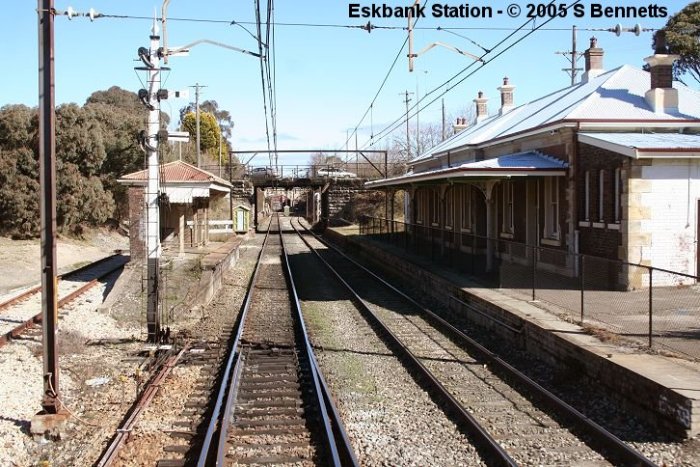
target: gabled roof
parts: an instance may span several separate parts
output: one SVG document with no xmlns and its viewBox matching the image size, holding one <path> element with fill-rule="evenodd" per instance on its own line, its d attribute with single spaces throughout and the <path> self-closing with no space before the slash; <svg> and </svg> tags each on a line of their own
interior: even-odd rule
<svg viewBox="0 0 700 467">
<path fill-rule="evenodd" d="M 209 172 L 196 167 L 183 161 L 179 160 L 160 165 L 160 177 L 161 183 L 169 184 L 173 183 L 201 184 L 209 186 L 212 183 L 232 187 L 231 183 Z M 123 176 L 119 181 L 126 184 L 140 184 L 147 180 L 148 171 L 146 169 L 129 174 Z"/>
<path fill-rule="evenodd" d="M 469 146 L 485 143 L 498 138 L 503 138 L 558 122 L 573 122 L 590 120 L 652 122 L 677 122 L 700 119 L 700 93 L 674 81 L 674 87 L 678 90 L 679 106 L 677 112 L 665 113 L 655 113 L 647 103 L 644 95 L 650 87 L 650 73 L 628 65 L 625 65 L 595 77 L 586 83 L 582 83 L 562 89 L 528 103 L 521 105 L 502 115 L 493 115 L 474 126 L 460 132 L 413 160 L 417 162 Z"/>
<path fill-rule="evenodd" d="M 373 187 L 399 185 L 437 180 L 468 178 L 491 179 L 495 178 L 499 179 L 521 176 L 564 176 L 568 163 L 546 155 L 538 151 L 530 151 L 521 153 L 506 155 L 474 162 L 465 163 L 457 166 L 426 171 L 380 180 L 364 183 L 368 187 Z"/>
</svg>

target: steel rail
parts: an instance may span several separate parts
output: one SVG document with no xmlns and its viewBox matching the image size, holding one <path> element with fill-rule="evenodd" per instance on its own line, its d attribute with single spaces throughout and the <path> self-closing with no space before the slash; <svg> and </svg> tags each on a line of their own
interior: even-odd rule
<svg viewBox="0 0 700 467">
<path fill-rule="evenodd" d="M 189 347 L 187 343 L 178 353 L 169 357 L 156 375 L 149 382 L 139 398 L 134 404 L 128 413 L 127 417 L 117 430 L 110 443 L 105 449 L 99 460 L 93 465 L 96 467 L 108 467 L 117 459 L 117 455 L 122 446 L 128 439 L 132 430 L 141 414 L 150 403 L 158 391 L 162 383 L 167 377 Z"/>
<path fill-rule="evenodd" d="M 266 245 L 269 237 L 271 222 L 270 222 L 260 251 L 258 255 L 255 268 L 250 280 L 244 301 L 242 311 L 237 323 L 236 332 L 236 337 L 231 345 L 229 354 L 215 405 L 197 462 L 197 467 L 205 467 L 209 458 L 212 441 L 215 435 L 216 431 L 220 429 L 219 441 L 219 445 L 223 444 L 228 427 L 228 419 L 227 412 L 224 413 L 224 418 L 219 427 L 219 417 L 226 393 L 229 386 L 229 376 L 235 363 L 234 373 L 237 378 L 240 371 L 239 366 L 239 353 L 238 351 L 246 317 L 252 300 L 253 291 L 260 268 L 261 260 Z M 226 401 L 226 407 L 230 407 L 231 391 L 229 391 L 229 396 Z M 217 449 L 217 457 L 221 449 L 220 445 Z"/>
<path fill-rule="evenodd" d="M 59 309 L 64 306 L 96 285 L 100 280 L 116 271 L 117 270 L 123 268 L 126 263 L 116 266 L 98 276 L 77 289 L 73 291 L 58 301 L 57 308 Z M 4 346 L 12 339 L 20 335 L 29 328 L 36 324 L 42 323 L 43 319 L 42 313 L 40 313 L 23 322 L 11 330 L 0 336 L 0 347 Z M 107 259 L 104 259 L 87 266 L 92 266 Z M 120 255 L 114 255 L 107 258 L 112 258 Z"/>
<path fill-rule="evenodd" d="M 23 292 L 0 303 L 0 311 L 32 295 L 41 291 L 41 285 L 38 285 Z M 96 261 L 67 272 L 58 276 L 58 280 L 65 279 L 72 275 L 80 273 L 88 269 L 121 255 L 122 254 L 114 254 L 100 259 Z"/>
<path fill-rule="evenodd" d="M 485 455 L 490 457 L 496 465 L 515 467 L 517 463 L 502 447 L 454 397 L 444 385 L 437 380 L 434 376 L 420 361 L 413 353 L 404 346 L 400 340 L 384 323 L 381 319 L 372 312 L 369 305 L 352 287 L 310 244 L 293 225 L 294 229 L 305 244 L 328 269 L 353 297 L 353 301 L 361 312 L 372 324 L 378 330 L 388 339 L 391 345 L 399 350 L 405 359 L 419 372 L 421 377 L 430 382 L 432 386 L 446 405 L 459 417 L 459 422 L 465 426 L 471 435 L 475 437 L 484 448 Z"/>
<path fill-rule="evenodd" d="M 384 286 L 399 295 L 412 304 L 460 341 L 487 361 L 490 368 L 499 370 L 542 398 L 562 414 L 582 427 L 586 429 L 596 442 L 610 450 L 623 462 L 628 465 L 655 467 L 657 465 L 647 458 L 641 453 L 621 440 L 604 428 L 514 367 L 503 360 L 495 353 L 491 351 L 409 296 L 343 252 L 336 246 L 331 244 L 312 232 L 298 221 L 300 226 L 322 243 L 371 276 Z"/>
<path fill-rule="evenodd" d="M 289 262 L 288 254 L 280 226 L 279 232 L 282 249 L 284 270 L 288 280 L 290 294 L 303 337 L 306 357 L 309 359 L 315 391 L 318 401 L 324 425 L 324 431 L 334 466 L 360 466 L 351 445 L 344 426 L 330 394 L 315 357 L 305 324 L 299 299 Z"/>
</svg>

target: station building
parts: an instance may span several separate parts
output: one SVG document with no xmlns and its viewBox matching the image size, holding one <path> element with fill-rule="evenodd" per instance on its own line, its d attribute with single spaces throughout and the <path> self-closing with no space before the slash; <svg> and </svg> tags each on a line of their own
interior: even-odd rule
<svg viewBox="0 0 700 467">
<path fill-rule="evenodd" d="M 578 274 L 577 254 L 620 260 L 610 275 L 614 288 L 629 289 L 644 287 L 648 279 L 644 268 L 625 267 L 625 263 L 646 265 L 696 276 L 700 271 L 698 240 L 700 228 L 700 93 L 672 80 L 672 64 L 677 57 L 667 53 L 663 45 L 646 60 L 649 71 L 625 65 L 606 72 L 603 67 L 604 52 L 593 38 L 585 54 L 585 70 L 581 82 L 522 105 L 515 105 L 515 86 L 505 77 L 500 88 L 500 109 L 489 116 L 487 96 L 480 91 L 476 98 L 476 120 L 470 127 L 460 118 L 454 135 L 413 160 L 408 174 L 367 183 L 366 187 L 387 189 L 389 193 L 404 190 L 406 225 L 426 226 L 441 230 L 443 245 L 465 251 L 475 247 L 474 236 L 492 240 L 483 242 L 488 264 L 502 254 L 531 265 L 528 255 L 537 254 L 537 267 L 572 277 Z M 695 280 L 672 274 L 654 278 L 655 285 L 661 281 L 689 283 Z"/>
</svg>

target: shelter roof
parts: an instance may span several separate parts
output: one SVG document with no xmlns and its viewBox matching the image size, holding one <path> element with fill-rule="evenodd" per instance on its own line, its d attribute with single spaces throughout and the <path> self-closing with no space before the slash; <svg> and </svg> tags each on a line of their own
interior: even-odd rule
<svg viewBox="0 0 700 467">
<path fill-rule="evenodd" d="M 409 185 L 413 183 L 452 179 L 502 179 L 525 176 L 559 176 L 564 175 L 568 164 L 565 162 L 537 151 L 527 151 L 529 152 L 516 153 L 479 161 L 464 163 L 460 165 L 415 173 L 409 173 L 402 176 L 369 182 L 364 185 L 371 188 L 376 187 L 404 185 Z"/>
</svg>

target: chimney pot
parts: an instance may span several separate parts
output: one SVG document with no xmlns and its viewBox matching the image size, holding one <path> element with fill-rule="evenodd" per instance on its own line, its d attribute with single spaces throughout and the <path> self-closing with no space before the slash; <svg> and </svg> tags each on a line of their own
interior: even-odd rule
<svg viewBox="0 0 700 467">
<path fill-rule="evenodd" d="M 514 92 L 515 86 L 509 84 L 509 79 L 507 76 L 503 78 L 503 85 L 497 89 L 500 91 L 501 99 L 501 107 L 498 114 L 502 115 L 508 112 L 514 108 Z"/>
<path fill-rule="evenodd" d="M 655 41 L 655 54 L 644 59 L 649 66 L 651 87 L 645 94 L 645 99 L 655 113 L 666 113 L 678 110 L 678 91 L 673 88 L 673 64 L 680 56 L 670 54 L 666 43 L 664 31 L 658 31 L 654 37 Z"/>
<path fill-rule="evenodd" d="M 474 101 L 476 105 L 476 122 L 477 124 L 483 120 L 488 116 L 488 110 L 487 106 L 488 98 L 485 98 L 483 91 L 478 91 L 478 96 Z"/>
<path fill-rule="evenodd" d="M 603 59 L 604 53 L 603 49 L 598 47 L 597 40 L 595 37 L 591 37 L 590 42 L 590 48 L 584 52 L 585 62 L 585 71 L 582 77 L 582 83 L 586 83 L 604 72 L 603 65 Z"/>
</svg>

